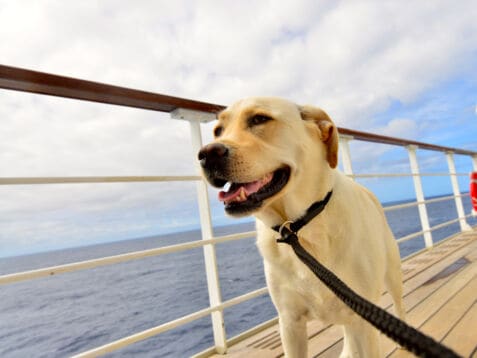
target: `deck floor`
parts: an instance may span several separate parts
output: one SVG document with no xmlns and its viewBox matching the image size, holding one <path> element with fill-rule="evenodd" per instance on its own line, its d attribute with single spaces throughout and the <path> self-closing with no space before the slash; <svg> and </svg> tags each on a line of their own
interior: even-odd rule
<svg viewBox="0 0 477 358">
<path fill-rule="evenodd" d="M 477 345 L 477 232 L 473 231 L 459 234 L 435 247 L 403 262 L 402 268 L 404 277 L 404 300 L 407 311 L 407 322 L 437 340 L 447 345 L 464 357 L 469 357 Z M 229 347 L 227 357 L 284 357 L 277 323 Z M 318 321 L 308 323 L 309 357 L 338 357 L 342 348 L 342 335 L 340 327 L 323 325 Z M 382 348 L 385 357 L 413 357 L 411 353 L 397 348 L 395 344 L 382 334 Z M 381 306 L 389 310 L 392 306 L 390 297 L 386 292 L 381 299 Z M 224 356 L 215 354 L 216 358 Z"/>
</svg>

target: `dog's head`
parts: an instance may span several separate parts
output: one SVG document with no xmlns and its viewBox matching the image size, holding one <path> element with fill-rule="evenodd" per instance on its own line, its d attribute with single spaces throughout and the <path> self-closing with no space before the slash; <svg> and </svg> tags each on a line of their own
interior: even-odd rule
<svg viewBox="0 0 477 358">
<path fill-rule="evenodd" d="M 333 169 L 337 164 L 338 138 L 337 129 L 326 113 L 319 108 L 308 106 L 299 106 L 283 99 L 263 97 L 244 99 L 230 106 L 220 113 L 214 131 L 215 140 L 201 149 L 197 155 L 208 183 L 218 188 L 225 187 L 219 194 L 219 200 L 224 202 L 226 213 L 237 216 L 252 214 L 273 203 L 290 193 L 300 189 L 306 176 Z"/>
</svg>

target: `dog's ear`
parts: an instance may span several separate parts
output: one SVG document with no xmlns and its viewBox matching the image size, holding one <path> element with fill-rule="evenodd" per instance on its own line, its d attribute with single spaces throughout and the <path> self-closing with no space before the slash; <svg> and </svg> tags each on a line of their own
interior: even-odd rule
<svg viewBox="0 0 477 358">
<path fill-rule="evenodd" d="M 331 168 L 336 168 L 338 161 L 338 133 L 337 128 L 326 112 L 320 108 L 311 106 L 299 106 L 300 113 L 303 120 L 313 121 L 317 126 L 319 130 L 321 139 L 325 144 L 327 148 L 327 160 Z"/>
</svg>

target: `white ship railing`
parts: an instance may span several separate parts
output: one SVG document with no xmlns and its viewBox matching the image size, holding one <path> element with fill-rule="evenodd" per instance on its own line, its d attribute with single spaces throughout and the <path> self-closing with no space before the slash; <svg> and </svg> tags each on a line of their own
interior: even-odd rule
<svg viewBox="0 0 477 358">
<path fill-rule="evenodd" d="M 340 150 L 344 173 L 354 179 L 373 178 L 412 177 L 417 201 L 385 207 L 385 212 L 413 207 L 418 207 L 422 230 L 396 239 L 399 243 L 423 236 L 426 248 L 433 247 L 432 232 L 458 222 L 462 231 L 471 229 L 466 220 L 471 214 L 465 215 L 462 199 L 469 194 L 461 194 L 457 177 L 469 175 L 466 173 L 456 173 L 454 154 L 472 157 L 473 170 L 477 172 L 477 152 L 439 146 L 340 128 Z M 253 231 L 217 237 L 213 235 L 209 201 L 206 183 L 200 175 L 200 168 L 195 160 L 197 174 L 186 176 L 109 176 L 87 177 L 0 177 L 0 185 L 42 185 L 92 183 L 196 181 L 199 207 L 202 240 L 90 260 L 0 276 L 0 285 L 97 267 L 203 247 L 205 260 L 207 282 L 210 306 L 207 308 L 79 354 L 75 357 L 92 357 L 107 353 L 159 334 L 204 317 L 211 315 L 214 338 L 214 350 L 219 353 L 227 352 L 227 343 L 232 341 L 226 337 L 223 310 L 269 292 L 265 287 L 222 302 L 215 250 L 216 244 L 253 237 L 257 234 Z M 52 95 L 82 100 L 92 101 L 166 112 L 170 113 L 172 118 L 186 120 L 190 123 L 193 153 L 197 153 L 202 144 L 200 123 L 214 120 L 217 112 L 224 106 L 166 96 L 140 91 L 5 66 L 0 66 L 0 88 Z M 390 173 L 354 174 L 349 144 L 350 140 L 356 140 L 404 146 L 408 151 L 411 173 Z M 438 151 L 445 154 L 449 171 L 444 173 L 420 173 L 416 152 L 418 149 Z M 451 180 L 453 195 L 427 200 L 425 199 L 421 180 L 425 176 L 448 176 Z M 426 204 L 454 199 L 458 218 L 430 227 Z M 272 324 L 277 320 L 271 320 L 261 326 Z"/>
</svg>

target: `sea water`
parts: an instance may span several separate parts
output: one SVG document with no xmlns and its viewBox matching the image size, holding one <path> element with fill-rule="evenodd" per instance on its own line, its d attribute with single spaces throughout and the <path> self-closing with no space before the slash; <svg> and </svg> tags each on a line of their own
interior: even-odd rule
<svg viewBox="0 0 477 358">
<path fill-rule="evenodd" d="M 0 357 L 68 357 L 208 307 L 208 297 L 202 248 L 198 248 L 119 264 L 0 286 Z M 199 230 L 181 233 L 17 257 L 0 259 L 0 274 L 16 272 L 186 242 L 201 239 Z M 255 237 L 216 245 L 222 300 L 227 300 L 265 286 L 262 261 L 255 245 Z M 201 319 L 107 355 L 117 357 L 188 357 L 213 345 L 213 340 L 210 316 Z M 276 312 L 267 294 L 225 310 L 224 315 L 227 337 L 231 337 L 258 324 L 276 316 Z M 387 212 L 388 222 L 397 238 L 421 230 L 417 207 Z M 453 199 L 427 205 L 431 226 L 457 218 Z M 401 256 L 406 256 L 425 247 L 421 236 L 400 245 Z M 253 223 L 215 228 L 215 235 L 254 230 Z M 458 223 L 433 232 L 435 243 L 459 231 L 460 227 Z M 466 214 L 470 212 L 469 200 L 464 200 Z M 468 220 L 469 224 L 476 225 L 477 221 L 473 218 Z"/>
</svg>

